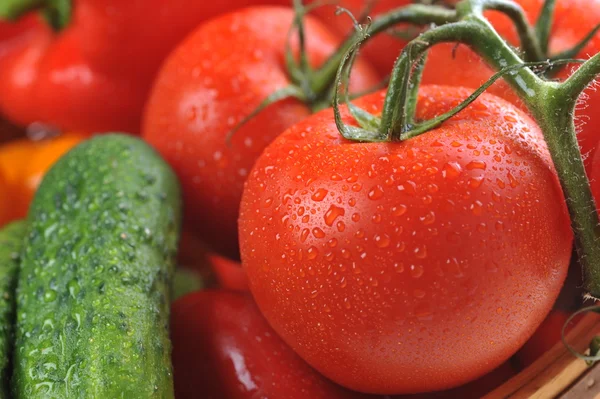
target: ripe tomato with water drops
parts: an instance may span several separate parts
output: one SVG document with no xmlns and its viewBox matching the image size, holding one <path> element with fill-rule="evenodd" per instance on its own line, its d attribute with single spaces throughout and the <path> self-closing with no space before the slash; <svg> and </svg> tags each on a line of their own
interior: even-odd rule
<svg viewBox="0 0 600 399">
<path fill-rule="evenodd" d="M 177 399 L 222 399 L 280 398 L 293 399 L 378 399 L 372 396 L 349 391 L 336 385 L 322 376 L 308 365 L 281 340 L 263 317 L 250 296 L 224 291 L 204 291 L 185 296 L 173 303 L 171 321 L 175 391 Z"/>
<path fill-rule="evenodd" d="M 143 131 L 143 135 L 168 161 L 178 175 L 182 184 L 188 224 L 207 242 L 220 251 L 231 256 L 237 255 L 237 222 L 239 205 L 244 182 L 255 160 L 269 143 L 285 129 L 311 114 L 311 108 L 299 101 L 290 99 L 273 104 L 264 110 L 237 131 L 228 146 L 226 135 L 258 106 L 270 94 L 289 85 L 291 80 L 285 67 L 284 55 L 289 31 L 294 13 L 292 9 L 281 7 L 251 7 L 222 16 L 203 24 L 174 50 L 160 72 L 146 109 Z M 321 22 L 309 17 L 305 21 L 307 55 L 312 66 L 320 65 L 336 48 L 341 39 L 327 30 Z M 351 85 L 353 90 L 360 91 L 376 85 L 379 80 L 367 64 L 358 61 Z M 297 43 L 293 40 L 292 47 L 298 49 Z"/>
<path fill-rule="evenodd" d="M 571 253 L 572 233 L 562 192 L 540 129 L 526 114 L 499 98 L 485 94 L 466 109 L 433 131 L 400 143 L 359 143 L 346 141 L 336 130 L 331 109 L 323 111 L 285 131 L 263 152 L 246 183 L 240 212 L 240 243 L 242 263 L 248 275 L 250 289 L 266 318 L 282 338 L 311 365 L 337 383 L 355 390 L 376 393 L 413 393 L 452 388 L 485 374 L 506 361 L 530 337 L 549 312 L 563 284 Z M 471 90 L 451 87 L 426 86 L 420 91 L 416 117 L 427 120 L 455 107 Z M 378 115 L 385 95 L 378 93 L 356 101 L 363 109 Z M 344 122 L 353 123 L 343 107 Z"/>
</svg>

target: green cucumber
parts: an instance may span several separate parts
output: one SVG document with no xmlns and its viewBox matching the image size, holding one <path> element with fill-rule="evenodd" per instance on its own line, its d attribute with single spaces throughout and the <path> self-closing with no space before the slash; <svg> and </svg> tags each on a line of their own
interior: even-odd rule
<svg viewBox="0 0 600 399">
<path fill-rule="evenodd" d="M 166 163 L 143 141 L 126 135 L 110 134 L 94 138 L 77 146 L 58 161 L 47 174 L 37 192 L 29 212 L 29 229 L 24 245 L 17 291 L 17 317 L 14 371 L 12 385 L 15 398 L 96 398 L 103 399 L 174 398 L 170 356 L 171 348 L 168 334 L 170 290 L 181 218 L 180 192 L 176 177 Z"/>
<path fill-rule="evenodd" d="M 0 231 L 0 292 L 2 296 L 0 303 L 0 398 L 9 398 L 9 393 L 8 382 L 10 375 L 9 370 L 13 339 L 13 327 L 15 311 L 15 291 L 19 266 L 19 258 L 23 242 L 26 232 L 26 224 L 23 221 L 15 222 L 3 227 Z"/>
</svg>

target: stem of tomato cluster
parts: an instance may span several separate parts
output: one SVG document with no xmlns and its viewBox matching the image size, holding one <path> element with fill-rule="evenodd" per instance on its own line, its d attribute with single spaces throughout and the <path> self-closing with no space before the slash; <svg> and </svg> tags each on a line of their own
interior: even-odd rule
<svg viewBox="0 0 600 399">
<path fill-rule="evenodd" d="M 528 108 L 541 127 L 564 193 L 571 220 L 577 251 L 584 270 L 585 286 L 589 297 L 600 298 L 600 231 L 598 217 L 575 134 L 574 112 L 578 97 L 600 72 L 600 55 L 596 55 L 580 67 L 568 80 L 561 84 L 544 81 L 528 68 L 520 68 L 504 76 L 505 81 L 510 84 Z M 461 18 L 460 22 L 451 23 L 423 33 L 418 39 L 418 44 L 403 52 L 397 63 L 409 62 L 435 44 L 446 42 L 458 42 L 468 45 L 497 71 L 507 67 L 523 65 L 524 61 L 514 51 L 497 33 L 477 8 L 477 4 L 481 4 L 480 0 L 462 2 Z M 395 121 L 399 117 L 397 112 L 402 79 L 401 72 L 403 68 L 396 68 L 397 76 L 392 77 L 382 112 L 380 129 L 393 137 L 402 132 L 388 132 L 389 128 L 396 129 L 402 127 Z"/>
<path fill-rule="evenodd" d="M 469 0 L 460 2 L 457 6 L 457 12 L 459 16 L 472 15 L 476 15 L 481 16 L 485 10 L 493 10 L 500 11 L 511 19 L 514 24 L 520 39 L 520 46 L 527 61 L 540 61 L 546 58 L 546 55 L 542 45 L 539 40 L 535 30 L 530 24 L 521 6 L 511 0 Z"/>
<path fill-rule="evenodd" d="M 0 19 L 5 20 L 16 20 L 26 13 L 32 10 L 37 9 L 43 6 L 45 2 L 44 0 L 4 0 L 0 2 Z"/>
<path fill-rule="evenodd" d="M 536 23 L 535 29 L 538 41 L 544 54 L 547 54 L 551 28 L 552 28 L 556 0 L 545 0 L 544 5 L 542 8 L 540 15 Z"/>
<path fill-rule="evenodd" d="M 578 256 L 583 269 L 585 279 L 584 284 L 588 296 L 595 299 L 600 298 L 600 223 L 596 206 L 585 172 L 583 161 L 578 147 L 574 117 L 578 97 L 595 79 L 600 73 L 600 52 L 586 62 L 564 82 L 559 85 L 550 86 L 543 102 L 546 110 L 537 117 L 539 124 L 545 134 L 547 143 L 552 155 L 566 196 L 572 224 Z"/>
<path fill-rule="evenodd" d="M 0 20 L 16 20 L 25 14 L 35 10 L 40 10 L 49 24 L 55 31 L 59 31 L 67 25 L 71 17 L 72 11 L 72 0 L 0 0 Z"/>
<path fill-rule="evenodd" d="M 403 137 L 401 118 L 405 117 L 398 112 L 401 94 L 403 90 L 404 72 L 408 66 L 406 64 L 418 59 L 423 53 L 436 44 L 450 42 L 457 42 L 469 45 L 490 65 L 495 66 L 497 70 L 514 65 L 522 65 L 524 61 L 511 48 L 497 33 L 485 18 L 479 13 L 470 13 L 463 16 L 461 21 L 440 26 L 422 34 L 405 49 L 397 60 L 386 96 L 381 117 L 380 133 L 392 138 Z M 529 68 L 519 68 L 504 77 L 522 99 L 529 108 L 539 108 L 536 99 L 537 89 L 545 83 Z"/>
<path fill-rule="evenodd" d="M 365 42 L 380 33 L 400 23 L 409 23 L 413 25 L 427 25 L 432 24 L 441 25 L 457 20 L 456 12 L 443 7 L 417 4 L 401 7 L 373 20 L 371 24 L 366 27 L 368 30 L 368 36 L 365 40 Z M 317 93 L 324 91 L 334 80 L 339 65 L 344 56 L 356 41 L 356 37 L 362 35 L 362 32 L 356 32 L 346 39 L 339 48 L 318 70 L 313 73 L 312 86 L 312 90 Z"/>
<path fill-rule="evenodd" d="M 540 95 L 540 102 L 544 105 L 534 115 L 544 134 L 545 140 L 553 160 L 566 200 L 570 216 L 578 257 L 584 273 L 584 287 L 589 297 L 600 298 L 600 246 L 598 226 L 599 222 L 595 203 L 592 195 L 576 137 L 576 129 L 574 123 L 574 112 L 578 96 L 582 92 L 571 92 L 561 85 L 548 85 Z"/>
</svg>

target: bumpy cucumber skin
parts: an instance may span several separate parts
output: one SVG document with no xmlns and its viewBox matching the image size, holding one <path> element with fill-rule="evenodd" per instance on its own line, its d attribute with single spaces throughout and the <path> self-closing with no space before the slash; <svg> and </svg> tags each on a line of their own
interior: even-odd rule
<svg viewBox="0 0 600 399">
<path fill-rule="evenodd" d="M 174 398 L 168 333 L 170 289 L 181 219 L 180 191 L 177 179 L 167 164 L 144 141 L 124 135 L 112 134 L 94 138 L 79 145 L 63 157 L 46 175 L 30 207 L 28 235 L 25 242 L 17 291 L 17 333 L 13 390 L 16 398 L 99 398 L 103 399 Z"/>
<path fill-rule="evenodd" d="M 19 264 L 19 260 L 23 242 L 26 232 L 26 224 L 22 221 L 18 221 L 5 226 L 0 231 L 0 292 L 1 296 L 0 301 L 0 398 L 4 399 L 9 397 L 9 386 L 8 382 L 10 375 L 9 369 L 13 338 L 13 326 L 15 314 L 15 293 Z"/>
</svg>

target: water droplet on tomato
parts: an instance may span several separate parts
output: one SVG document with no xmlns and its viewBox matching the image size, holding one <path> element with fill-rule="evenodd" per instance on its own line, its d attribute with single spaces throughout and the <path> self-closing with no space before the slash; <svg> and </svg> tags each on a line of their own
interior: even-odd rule
<svg viewBox="0 0 600 399">
<path fill-rule="evenodd" d="M 511 173 L 512 172 L 508 172 L 507 176 L 509 181 L 509 183 L 512 188 L 516 188 L 518 186 L 518 182 Z"/>
<path fill-rule="evenodd" d="M 413 278 L 419 278 L 424 274 L 424 270 L 423 266 L 419 265 L 414 265 L 414 264 L 410 266 L 410 273 Z"/>
<path fill-rule="evenodd" d="M 399 205 L 392 207 L 391 211 L 393 216 L 401 216 L 406 213 L 407 209 L 407 206 L 400 204 L 402 205 Z"/>
<path fill-rule="evenodd" d="M 327 212 L 325 213 L 324 218 L 325 222 L 328 226 L 332 226 L 335 220 L 340 216 L 344 216 L 345 214 L 345 209 L 337 206 L 335 205 L 331 205 Z"/>
<path fill-rule="evenodd" d="M 466 169 L 471 170 L 485 170 L 487 167 L 486 163 L 483 161 L 475 160 L 470 162 L 466 165 Z"/>
<path fill-rule="evenodd" d="M 423 259 L 427 257 L 427 250 L 426 246 L 421 246 L 423 247 L 416 247 L 413 252 L 414 252 L 415 256 L 420 259 Z"/>
<path fill-rule="evenodd" d="M 503 231 L 504 229 L 504 225 L 502 221 L 496 221 L 495 224 L 495 229 L 498 231 Z"/>
<path fill-rule="evenodd" d="M 263 205 L 264 208 L 267 208 L 271 206 L 273 202 L 273 198 L 271 197 L 267 198 L 266 198 Z"/>
<path fill-rule="evenodd" d="M 484 210 L 483 204 L 479 201 L 478 200 L 471 204 L 470 209 L 473 214 L 477 216 L 481 216 Z"/>
<path fill-rule="evenodd" d="M 360 221 L 360 214 L 358 213 L 354 213 L 351 218 L 353 222 L 357 222 Z"/>
<path fill-rule="evenodd" d="M 328 193 L 328 190 L 323 188 L 320 188 L 316 190 L 311 197 L 313 201 L 321 201 L 325 198 Z"/>
<path fill-rule="evenodd" d="M 384 192 L 382 187 L 379 185 L 372 187 L 368 194 L 368 198 L 372 200 L 376 200 L 380 199 L 384 196 Z"/>
<path fill-rule="evenodd" d="M 400 273 L 404 272 L 404 264 L 402 263 L 394 263 L 393 268 L 394 266 L 394 270 L 398 273 Z"/>
<path fill-rule="evenodd" d="M 378 248 L 387 248 L 390 244 L 391 240 L 389 236 L 386 234 L 378 234 L 374 236 L 374 240 Z"/>
<path fill-rule="evenodd" d="M 300 238 L 301 242 L 305 242 L 310 232 L 308 228 L 304 228 L 301 233 Z"/>
<path fill-rule="evenodd" d="M 414 183 L 414 182 L 410 180 L 398 185 L 397 188 L 399 191 L 411 196 L 414 196 L 416 193 L 416 183 Z"/>
<path fill-rule="evenodd" d="M 307 253 L 307 257 L 309 260 L 313 260 L 318 256 L 319 252 L 319 251 L 316 247 L 312 246 L 308 248 Z"/>
<path fill-rule="evenodd" d="M 428 213 L 423 216 L 422 216 L 419 218 L 421 222 L 425 225 L 430 225 L 434 223 L 435 221 L 435 214 L 433 211 L 429 211 Z"/>
<path fill-rule="evenodd" d="M 351 309 L 352 306 L 348 298 L 345 298 L 344 301 L 344 305 L 345 309 Z M 341 288 L 343 288 L 347 285 L 345 285 Z"/>
<path fill-rule="evenodd" d="M 484 177 L 482 176 L 479 176 L 475 177 L 471 177 L 468 182 L 469 186 L 472 188 L 479 188 L 482 184 L 484 180 Z"/>
<path fill-rule="evenodd" d="M 439 191 L 439 187 L 435 184 L 434 183 L 430 183 L 427 185 L 427 189 L 429 193 L 433 194 Z"/>
<path fill-rule="evenodd" d="M 442 176 L 447 179 L 453 180 L 457 178 L 460 174 L 462 170 L 462 168 L 460 164 L 454 161 L 446 163 L 442 169 Z"/>
<path fill-rule="evenodd" d="M 321 228 L 315 227 L 314 229 L 313 227 L 312 233 L 315 238 L 321 238 L 325 237 L 325 234 Z"/>
</svg>

